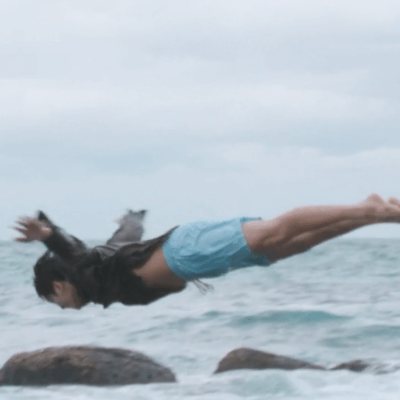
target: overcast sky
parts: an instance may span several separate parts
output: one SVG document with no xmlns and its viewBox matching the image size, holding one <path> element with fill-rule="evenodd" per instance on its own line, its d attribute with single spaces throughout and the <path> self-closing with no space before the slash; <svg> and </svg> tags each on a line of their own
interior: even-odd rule
<svg viewBox="0 0 400 400">
<path fill-rule="evenodd" d="M 0 196 L 2 208 L 0 215 L 0 239 L 8 240 L 15 236 L 9 227 L 17 216 L 41 209 L 69 231 L 84 239 L 105 239 L 114 229 L 113 220 L 127 208 L 148 210 L 147 237 L 159 234 L 177 224 L 204 218 L 227 218 L 245 215 L 268 218 L 299 205 L 313 204 L 348 203 L 361 200 L 371 192 L 400 197 L 400 78 L 400 2 L 396 0 L 301 0 L 201 0 L 136 1 L 132 0 L 0 0 Z M 356 236 L 400 237 L 400 226 L 383 225 L 360 230 Z"/>
</svg>

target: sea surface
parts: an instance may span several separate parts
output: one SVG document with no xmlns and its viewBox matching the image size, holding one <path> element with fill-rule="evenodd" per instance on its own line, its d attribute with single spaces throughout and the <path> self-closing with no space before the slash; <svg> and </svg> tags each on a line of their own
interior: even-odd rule
<svg viewBox="0 0 400 400">
<path fill-rule="evenodd" d="M 53 346 L 90 344 L 99 346 L 120 347 L 142 352 L 174 371 L 179 383 L 120 386 L 107 388 L 75 385 L 58 385 L 37 388 L 0 387 L 0 400 L 92 399 L 101 400 L 117 399 L 153 400 L 202 399 L 206 400 L 263 399 L 398 400 L 400 396 L 400 245 L 399 239 L 337 239 L 298 256 L 293 257 L 269 267 L 254 267 L 232 272 L 220 278 L 205 280 L 214 285 L 214 290 L 204 295 L 192 284 L 182 293 L 172 295 L 148 306 L 127 307 L 117 304 L 105 309 L 97 305 L 90 305 L 79 311 L 62 310 L 37 298 L 32 283 L 32 265 L 44 249 L 42 245 L 0 242 L 0 366 L 15 353 Z M 227 352 L 243 346 L 280 354 L 328 366 L 355 359 L 368 360 L 373 366 L 365 372 L 298 370 L 294 371 L 272 370 L 240 370 L 213 375 L 218 362 Z"/>
</svg>

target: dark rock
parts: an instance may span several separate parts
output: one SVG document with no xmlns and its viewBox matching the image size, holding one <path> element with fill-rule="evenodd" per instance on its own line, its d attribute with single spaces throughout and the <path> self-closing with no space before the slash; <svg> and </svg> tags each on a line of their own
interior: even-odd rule
<svg viewBox="0 0 400 400">
<path fill-rule="evenodd" d="M 370 364 L 365 361 L 361 360 L 352 360 L 354 361 L 345 362 L 337 365 L 337 366 L 331 368 L 329 369 L 333 371 L 336 370 L 342 370 L 344 369 L 349 370 L 353 372 L 361 372 L 365 370 L 366 368 L 370 367 Z"/>
<path fill-rule="evenodd" d="M 230 352 L 220 361 L 216 370 L 214 373 L 218 373 L 231 370 L 242 369 L 282 369 L 286 370 L 305 369 L 310 369 L 331 371 L 340 370 L 348 370 L 354 372 L 361 372 L 371 367 L 370 363 L 362 360 L 355 360 L 339 364 L 335 367 L 329 368 L 284 356 L 247 348 L 239 348 Z"/>
<path fill-rule="evenodd" d="M 35 385 L 68 384 L 109 385 L 139 384 L 159 382 L 176 382 L 175 376 L 171 370 L 158 364 L 143 354 L 124 349 L 83 346 L 73 346 L 69 347 L 54 347 L 32 352 L 20 353 L 13 356 L 8 360 L 0 371 L 0 385 Z"/>
<path fill-rule="evenodd" d="M 326 368 L 318 365 L 295 359 L 270 353 L 246 348 L 239 348 L 230 352 L 220 361 L 216 370 L 214 373 L 218 373 L 231 370 L 242 369 L 282 369 L 286 370 L 305 369 L 326 370 Z"/>
</svg>

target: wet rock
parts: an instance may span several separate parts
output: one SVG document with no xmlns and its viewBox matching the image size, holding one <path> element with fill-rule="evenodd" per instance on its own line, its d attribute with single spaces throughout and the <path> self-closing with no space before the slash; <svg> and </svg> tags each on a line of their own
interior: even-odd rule
<svg viewBox="0 0 400 400">
<path fill-rule="evenodd" d="M 252 349 L 246 348 L 239 348 L 228 353 L 219 363 L 215 372 L 216 373 L 239 369 L 282 369 L 286 370 L 305 369 L 326 370 L 326 368 L 318 365 L 292 358 Z"/>
<path fill-rule="evenodd" d="M 362 360 L 355 360 L 339 364 L 331 368 L 326 367 L 300 360 L 288 357 L 262 351 L 246 348 L 239 348 L 228 353 L 219 363 L 215 372 L 216 373 L 239 369 L 281 369 L 285 370 L 306 369 L 323 370 L 327 371 L 344 370 L 348 370 L 354 372 L 361 372 L 371 367 L 371 364 Z"/>
<path fill-rule="evenodd" d="M 361 372 L 370 367 L 370 364 L 365 361 L 361 360 L 352 360 L 354 361 L 345 362 L 337 365 L 337 366 L 331 368 L 329 369 L 333 371 L 336 370 L 342 370 L 344 369 L 349 370 L 353 372 Z"/>
<path fill-rule="evenodd" d="M 110 385 L 141 384 L 159 382 L 175 382 L 176 378 L 171 370 L 158 364 L 143 354 L 125 349 L 82 346 L 72 346 L 70 347 L 52 347 L 37 351 L 16 354 L 8 360 L 0 371 L 0 385 L 35 385 L 68 384 Z"/>
</svg>

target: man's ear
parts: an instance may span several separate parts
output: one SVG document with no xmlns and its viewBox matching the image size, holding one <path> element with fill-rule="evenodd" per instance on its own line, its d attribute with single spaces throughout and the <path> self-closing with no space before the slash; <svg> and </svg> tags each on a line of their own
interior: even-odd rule
<svg viewBox="0 0 400 400">
<path fill-rule="evenodd" d="M 63 292 L 65 288 L 65 281 L 53 281 L 53 289 L 56 296 L 61 295 Z"/>
</svg>

